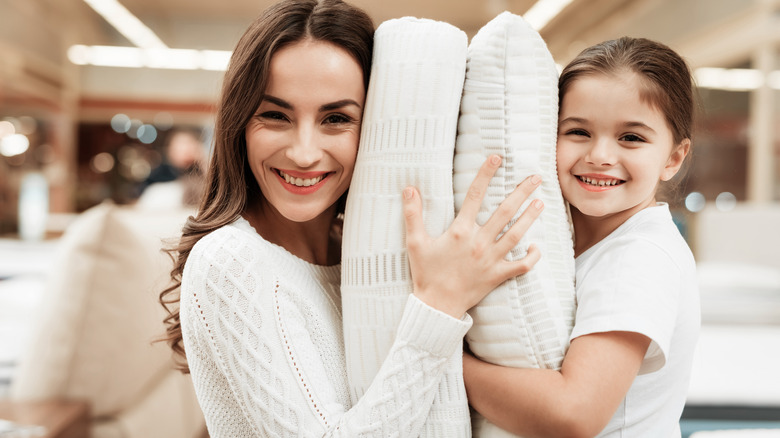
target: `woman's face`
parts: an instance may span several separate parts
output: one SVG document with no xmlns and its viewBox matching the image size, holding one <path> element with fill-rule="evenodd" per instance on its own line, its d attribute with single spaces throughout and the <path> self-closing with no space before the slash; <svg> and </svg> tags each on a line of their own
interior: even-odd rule
<svg viewBox="0 0 780 438">
<path fill-rule="evenodd" d="M 357 61 L 345 50 L 331 43 L 306 39 L 278 50 L 271 59 L 269 78 L 262 102 L 245 130 L 249 164 L 263 194 L 265 202 L 263 208 L 273 208 L 290 221 L 307 222 L 325 213 L 333 215 L 332 207 L 349 186 L 357 153 L 365 94 L 362 70 Z"/>
</svg>

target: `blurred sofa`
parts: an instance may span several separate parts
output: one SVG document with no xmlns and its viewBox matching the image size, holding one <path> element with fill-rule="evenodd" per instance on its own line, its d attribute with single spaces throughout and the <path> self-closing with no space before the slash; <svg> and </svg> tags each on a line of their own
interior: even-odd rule
<svg viewBox="0 0 780 438">
<path fill-rule="evenodd" d="M 711 205 L 696 214 L 692 239 L 697 265 L 702 302 L 702 318 L 704 323 L 742 323 L 780 325 L 780 230 L 780 203 L 739 203 L 732 209 L 723 212 Z"/>
<path fill-rule="evenodd" d="M 170 350 L 165 343 L 152 342 L 163 334 L 163 310 L 157 300 L 159 293 L 169 281 L 172 260 L 160 251 L 164 239 L 176 236 L 191 210 L 153 211 L 130 207 L 122 207 L 106 203 L 97 206 L 79 215 L 63 234 L 33 325 L 33 331 L 13 377 L 10 392 L 10 400 L 75 399 L 88 401 L 91 409 L 91 433 L 93 438 L 178 438 L 203 437 L 205 425 L 189 376 L 174 370 Z"/>
</svg>

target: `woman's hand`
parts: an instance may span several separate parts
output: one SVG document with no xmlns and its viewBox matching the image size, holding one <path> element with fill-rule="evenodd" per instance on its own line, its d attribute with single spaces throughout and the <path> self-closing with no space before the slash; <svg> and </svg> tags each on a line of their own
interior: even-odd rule
<svg viewBox="0 0 780 438">
<path fill-rule="evenodd" d="M 440 237 L 433 238 L 425 231 L 422 215 L 422 201 L 416 189 L 408 186 L 403 193 L 407 248 L 415 296 L 429 305 L 458 319 L 469 309 L 478 303 L 497 286 L 509 279 L 528 272 L 540 258 L 539 250 L 532 244 L 526 256 L 519 261 L 507 261 L 505 257 L 518 243 L 543 208 L 543 202 L 535 199 L 507 232 L 498 239 L 499 235 L 531 193 L 540 185 L 541 178 L 535 175 L 526 179 L 507 197 L 483 226 L 479 226 L 475 221 L 491 179 L 500 165 L 501 157 L 492 154 L 482 166 L 470 187 L 460 212 L 451 225 Z"/>
</svg>

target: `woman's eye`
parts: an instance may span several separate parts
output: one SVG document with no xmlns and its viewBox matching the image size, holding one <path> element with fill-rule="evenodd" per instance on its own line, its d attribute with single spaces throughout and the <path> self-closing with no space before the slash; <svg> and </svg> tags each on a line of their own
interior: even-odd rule
<svg viewBox="0 0 780 438">
<path fill-rule="evenodd" d="M 269 111 L 259 114 L 260 118 L 266 119 L 274 121 L 282 121 L 287 120 L 287 118 L 283 113 L 275 111 Z"/>
<path fill-rule="evenodd" d="M 353 120 L 352 118 L 342 114 L 333 114 L 329 115 L 325 118 L 324 122 L 328 124 L 342 124 L 351 122 Z"/>
</svg>

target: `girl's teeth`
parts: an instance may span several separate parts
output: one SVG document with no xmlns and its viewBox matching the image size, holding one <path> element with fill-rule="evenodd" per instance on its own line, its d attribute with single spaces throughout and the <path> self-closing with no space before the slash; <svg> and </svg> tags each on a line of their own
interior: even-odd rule
<svg viewBox="0 0 780 438">
<path fill-rule="evenodd" d="M 616 185 L 621 181 L 616 179 L 606 180 L 598 180 L 586 177 L 580 177 L 581 180 L 587 184 L 594 185 L 602 187 L 607 186 L 612 186 Z"/>
</svg>

